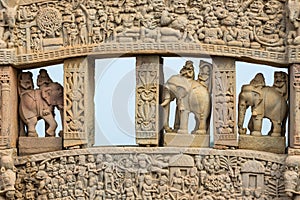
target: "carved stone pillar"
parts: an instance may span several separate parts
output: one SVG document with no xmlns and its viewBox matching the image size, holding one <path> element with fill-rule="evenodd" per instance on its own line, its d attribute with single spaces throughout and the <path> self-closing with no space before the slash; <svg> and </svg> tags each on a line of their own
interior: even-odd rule
<svg viewBox="0 0 300 200">
<path fill-rule="evenodd" d="M 214 139 L 214 144 L 224 146 L 237 146 L 236 118 L 236 75 L 235 60 L 231 58 L 221 57 L 213 57 L 213 82 L 212 96 L 213 102 L 213 117 Z"/>
<path fill-rule="evenodd" d="M 95 62 L 93 59 L 89 59 L 85 57 L 80 58 L 67 59 L 64 63 L 64 112 L 63 127 L 64 131 L 63 140 L 63 146 L 66 147 L 80 146 L 85 147 L 91 147 L 94 143 L 94 100 L 94 78 Z"/>
<path fill-rule="evenodd" d="M 296 148 L 300 148 L 300 97 L 300 64 L 295 64 L 291 66 L 290 66 L 289 70 L 290 94 L 290 100 L 289 105 L 290 103 L 289 122 L 289 147 Z"/>
<path fill-rule="evenodd" d="M 16 146 L 18 135 L 18 107 L 17 84 L 17 73 L 15 69 L 11 67 L 0 67 L 0 105 L 1 103 L 0 110 L 0 125 L 1 123 L 0 130 L 1 128 L 0 135 L 0 149 L 12 148 Z"/>
<path fill-rule="evenodd" d="M 136 109 L 135 115 L 136 125 L 136 143 L 140 145 L 153 145 L 157 146 L 159 142 L 159 133 L 161 128 L 159 121 L 159 102 L 160 85 L 162 85 L 163 81 L 162 59 L 158 56 L 138 56 L 136 60 Z"/>
</svg>

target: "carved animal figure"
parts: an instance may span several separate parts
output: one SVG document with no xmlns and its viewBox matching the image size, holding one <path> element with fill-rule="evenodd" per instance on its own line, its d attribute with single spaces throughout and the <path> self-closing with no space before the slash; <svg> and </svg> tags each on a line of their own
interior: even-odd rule
<svg viewBox="0 0 300 200">
<path fill-rule="evenodd" d="M 62 116 L 63 104 L 63 87 L 58 83 L 49 83 L 48 85 L 43 87 L 40 89 L 33 90 L 33 89 L 23 91 L 20 95 L 19 113 L 22 121 L 26 124 L 27 128 L 28 136 L 31 137 L 38 137 L 35 127 L 38 120 L 43 119 L 49 126 L 46 131 L 46 136 L 55 136 L 55 131 L 57 127 L 57 123 L 55 120 L 53 112 L 55 106 L 60 110 Z"/>
<path fill-rule="evenodd" d="M 210 114 L 210 110 L 211 102 L 210 95 L 206 87 L 199 83 L 198 81 L 192 80 L 180 75 L 174 75 L 169 79 L 165 85 L 164 98 L 162 105 L 164 109 L 164 129 L 168 132 L 174 131 L 169 127 L 169 116 L 170 102 L 176 98 L 179 111 L 180 124 L 178 133 L 188 134 L 188 117 L 190 112 L 194 113 L 196 122 L 195 128 L 193 132 L 195 134 L 206 134 L 207 132 L 208 121 Z"/>
<path fill-rule="evenodd" d="M 263 118 L 267 118 L 271 121 L 272 125 L 269 135 L 274 136 L 284 136 L 285 132 L 285 126 L 288 113 L 288 107 L 286 97 L 281 94 L 276 87 L 270 87 L 264 85 L 264 80 L 262 74 L 257 74 L 255 78 L 247 85 L 243 85 L 241 92 L 239 95 L 238 112 L 238 126 L 239 134 L 246 134 L 246 128 L 243 128 L 244 119 L 247 108 L 251 107 L 252 115 L 248 125 L 249 130 L 251 135 L 260 136 L 262 135 L 261 131 Z M 261 82 L 257 81 L 259 76 L 263 79 Z"/>
<path fill-rule="evenodd" d="M 13 7 L 9 7 L 7 3 L 3 0 L 1 0 L 1 2 L 3 6 L 6 10 L 5 11 L 5 15 L 4 13 L 5 20 L 9 28 L 13 28 L 15 27 L 16 19 L 17 10 L 19 2 L 19 1 L 20 0 L 16 1 L 16 5 Z"/>
<path fill-rule="evenodd" d="M 297 0 L 289 0 L 287 1 L 287 5 L 289 13 L 289 15 L 288 16 L 291 23 L 293 23 L 294 26 L 296 30 L 295 37 L 293 42 L 295 45 L 300 44 L 300 25 L 299 21 L 300 17 L 300 2 Z"/>
</svg>

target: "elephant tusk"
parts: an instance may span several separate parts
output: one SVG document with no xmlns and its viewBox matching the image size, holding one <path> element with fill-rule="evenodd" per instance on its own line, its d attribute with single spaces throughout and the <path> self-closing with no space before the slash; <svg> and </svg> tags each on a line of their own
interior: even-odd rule
<svg viewBox="0 0 300 200">
<path fill-rule="evenodd" d="M 161 103 L 162 108 L 163 107 L 167 106 L 170 102 L 170 99 L 165 99 L 163 103 Z"/>
</svg>

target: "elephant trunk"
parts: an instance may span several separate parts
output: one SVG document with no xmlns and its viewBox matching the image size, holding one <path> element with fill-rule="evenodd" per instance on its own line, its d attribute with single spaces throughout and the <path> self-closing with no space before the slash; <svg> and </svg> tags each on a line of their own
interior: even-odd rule
<svg viewBox="0 0 300 200">
<path fill-rule="evenodd" d="M 171 132 L 172 130 L 169 125 L 169 115 L 170 107 L 170 103 L 172 99 L 172 97 L 170 91 L 166 88 L 164 89 L 163 98 L 163 103 L 162 101 L 161 105 L 163 108 L 163 126 L 166 132 Z"/>
<path fill-rule="evenodd" d="M 244 118 L 245 120 L 245 115 L 247 107 L 245 101 L 241 100 L 243 101 L 239 100 L 238 109 L 238 130 L 239 134 L 246 134 L 246 130 L 248 129 L 244 128 L 243 129 Z"/>
</svg>

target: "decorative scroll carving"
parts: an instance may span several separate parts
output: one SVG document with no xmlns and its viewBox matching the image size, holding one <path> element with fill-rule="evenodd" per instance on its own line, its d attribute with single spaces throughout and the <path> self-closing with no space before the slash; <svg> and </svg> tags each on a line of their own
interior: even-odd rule
<svg viewBox="0 0 300 200">
<path fill-rule="evenodd" d="M 93 101 L 94 93 L 94 67 L 89 65 L 94 65 L 86 58 L 78 58 L 74 59 L 65 61 L 64 68 L 65 72 L 64 77 L 65 88 L 64 93 L 64 103 L 65 107 L 64 114 L 64 147 L 70 147 L 82 145 L 86 145 L 90 146 L 94 144 L 94 105 Z"/>
<path fill-rule="evenodd" d="M 78 151 L 69 151 L 66 155 L 37 160 L 29 159 L 23 164 L 19 164 L 16 183 L 16 190 L 15 199 L 21 199 L 27 197 L 34 197 L 38 199 L 53 199 L 57 198 L 74 199 L 174 199 L 243 199 L 247 197 L 251 199 L 273 199 L 277 198 L 290 199 L 285 194 L 285 189 L 283 180 L 284 166 L 284 161 L 274 161 L 266 154 L 259 156 L 256 152 L 251 156 L 235 151 L 234 155 L 220 151 L 212 153 L 179 154 L 167 152 L 163 153 L 127 153 L 123 151 L 117 154 L 113 148 L 103 154 L 95 153 L 91 149 L 85 153 Z"/>
<path fill-rule="evenodd" d="M 241 94 L 240 92 L 239 96 L 238 121 L 239 134 L 246 134 L 246 130 L 243 126 L 246 109 L 251 106 L 252 115 L 248 125 L 249 130 L 251 135 L 257 136 L 261 136 L 262 120 L 264 118 L 269 118 L 272 124 L 273 125 L 268 135 L 277 137 L 285 135 L 285 129 L 287 116 L 288 112 L 287 97 L 288 93 L 287 89 L 288 85 L 288 75 L 284 72 L 275 72 L 274 77 L 274 83 L 272 87 L 265 86 L 265 80 L 263 74 L 259 73 L 251 80 L 250 84 L 242 86 Z"/>
<path fill-rule="evenodd" d="M 210 107 L 211 103 L 207 84 L 206 79 L 202 78 L 202 74 L 198 74 L 198 81 L 194 80 L 195 76 L 194 71 L 193 61 L 186 61 L 186 63 L 181 70 L 179 75 L 175 75 L 170 78 L 165 84 L 163 101 L 162 105 L 164 109 L 164 128 L 166 132 L 176 132 L 182 134 L 188 134 L 188 118 L 190 112 L 194 113 L 196 122 L 196 125 L 193 134 L 207 134 L 209 115 L 210 117 Z M 175 122 L 174 129 L 170 128 L 169 123 L 169 118 L 170 102 L 176 99 L 177 104 Z"/>
<path fill-rule="evenodd" d="M 41 69 L 37 79 L 39 89 L 33 89 L 34 87 L 31 72 L 21 72 L 19 75 L 19 86 L 18 90 L 20 99 L 19 110 L 20 117 L 22 121 L 26 126 L 27 133 L 26 135 L 30 137 L 38 137 L 35 127 L 39 119 L 43 119 L 45 121 L 45 125 L 46 129 L 45 134 L 46 137 L 55 137 L 55 131 L 57 127 L 57 123 L 55 119 L 54 110 L 56 106 L 62 115 L 63 111 L 63 87 L 58 83 L 52 81 L 48 74 L 46 70 Z M 24 131 L 24 127 L 20 128 Z"/>
<path fill-rule="evenodd" d="M 13 68 L 9 67 L 3 67 L 0 70 L 0 91 L 1 89 L 0 98 L 0 105 L 1 103 L 0 110 L 0 149 L 4 149 L 9 148 L 16 147 L 16 145 L 18 134 L 18 117 L 17 88 L 17 77 L 16 72 Z"/>
<path fill-rule="evenodd" d="M 159 135 L 159 121 L 158 117 L 159 109 L 158 107 L 159 103 L 159 91 L 160 80 L 162 79 L 161 62 L 160 58 L 157 56 L 149 57 L 143 57 L 139 56 L 137 59 L 136 79 L 137 79 L 136 83 L 137 87 L 136 94 L 136 140 L 138 144 L 147 145 L 158 145 Z"/>
<path fill-rule="evenodd" d="M 213 57 L 213 93 L 212 91 L 213 99 L 213 106 L 214 128 L 215 145 L 236 146 L 237 144 L 236 142 L 237 138 L 236 129 L 236 125 L 235 121 L 236 117 L 235 98 L 236 100 L 235 83 L 235 60 L 227 58 Z"/>
<path fill-rule="evenodd" d="M 300 65 L 296 64 L 295 64 L 290 67 L 290 101 L 289 105 L 290 107 L 289 124 L 290 122 L 289 131 L 290 136 L 289 138 L 291 147 L 295 147 L 300 146 L 300 127 L 297 121 L 300 120 L 300 108 L 299 104 L 300 94 Z"/>
</svg>

